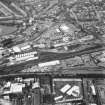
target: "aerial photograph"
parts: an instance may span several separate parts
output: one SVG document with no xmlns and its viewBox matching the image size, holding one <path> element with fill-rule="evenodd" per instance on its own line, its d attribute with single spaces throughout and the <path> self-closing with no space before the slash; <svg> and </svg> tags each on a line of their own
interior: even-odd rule
<svg viewBox="0 0 105 105">
<path fill-rule="evenodd" d="M 0 0 L 0 105 L 105 105 L 105 0 Z"/>
</svg>

